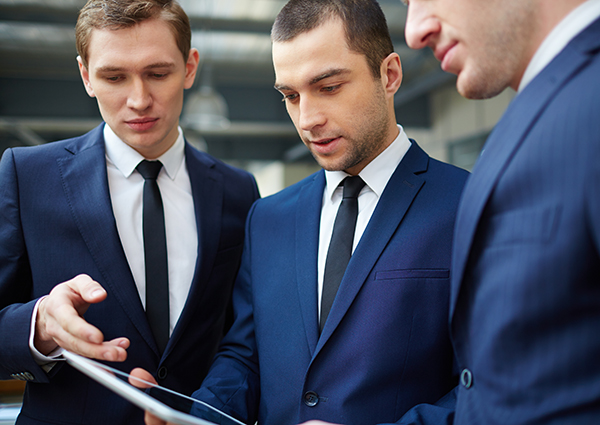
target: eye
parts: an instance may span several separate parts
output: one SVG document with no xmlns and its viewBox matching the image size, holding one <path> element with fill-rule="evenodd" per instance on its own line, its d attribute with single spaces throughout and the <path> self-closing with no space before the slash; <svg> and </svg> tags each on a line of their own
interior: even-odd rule
<svg viewBox="0 0 600 425">
<path fill-rule="evenodd" d="M 166 78 L 168 74 L 164 73 L 154 73 L 153 72 L 152 77 L 158 79 L 162 79 Z"/>
<path fill-rule="evenodd" d="M 321 91 L 328 93 L 332 93 L 338 90 L 341 86 L 342 85 L 335 85 L 333 86 L 326 86 L 321 88 Z"/>
<path fill-rule="evenodd" d="M 105 77 L 106 81 L 107 81 L 111 83 L 118 82 L 122 80 L 122 77 L 120 76 L 107 76 Z"/>
<path fill-rule="evenodd" d="M 298 94 L 294 93 L 292 94 L 284 94 L 283 97 L 282 102 L 284 102 L 287 100 L 291 102 L 292 102 L 298 98 Z"/>
</svg>

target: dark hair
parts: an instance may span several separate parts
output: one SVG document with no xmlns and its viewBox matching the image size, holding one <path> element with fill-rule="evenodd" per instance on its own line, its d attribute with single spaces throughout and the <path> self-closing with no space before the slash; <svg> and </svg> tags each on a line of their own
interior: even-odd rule
<svg viewBox="0 0 600 425">
<path fill-rule="evenodd" d="M 76 45 L 78 53 L 82 59 L 84 66 L 88 67 L 88 49 L 92 29 L 107 29 L 114 30 L 128 28 L 147 20 L 158 19 L 165 21 L 171 28 L 176 40 L 177 45 L 186 62 L 191 46 L 191 30 L 188 17 L 176 0 L 88 0 L 85 6 L 80 10 L 76 26 Z"/>
<path fill-rule="evenodd" d="M 365 55 L 368 64 L 375 78 L 380 78 L 380 67 L 383 60 L 394 51 L 385 17 L 377 1 L 373 0 L 290 0 L 283 8 L 277 16 L 271 31 L 272 42 L 283 42 L 288 41 L 303 33 L 311 30 L 331 19 L 338 18 L 342 20 L 345 30 L 347 43 L 350 50 Z"/>
</svg>

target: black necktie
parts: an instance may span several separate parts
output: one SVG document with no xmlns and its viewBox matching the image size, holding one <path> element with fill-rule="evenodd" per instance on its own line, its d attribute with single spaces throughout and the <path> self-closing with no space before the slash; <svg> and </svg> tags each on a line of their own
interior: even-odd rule
<svg viewBox="0 0 600 425">
<path fill-rule="evenodd" d="M 167 248 L 163 206 L 160 191 L 156 180 L 162 166 L 161 162 L 144 160 L 138 164 L 137 169 L 144 179 L 143 202 L 143 230 L 145 265 L 146 287 L 146 315 L 153 333 L 160 352 L 164 351 L 169 338 L 169 300 L 168 277 Z"/>
<path fill-rule="evenodd" d="M 366 183 L 358 176 L 344 178 L 343 199 L 338 210 L 334 224 L 333 231 L 327 255 L 324 275 L 321 308 L 320 323 L 320 330 L 322 331 L 342 279 L 351 256 L 355 229 L 358 212 L 358 194 Z"/>
</svg>

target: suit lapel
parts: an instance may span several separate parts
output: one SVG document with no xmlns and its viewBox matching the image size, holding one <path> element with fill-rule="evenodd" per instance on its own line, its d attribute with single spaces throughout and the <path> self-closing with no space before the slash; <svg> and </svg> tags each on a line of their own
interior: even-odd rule
<svg viewBox="0 0 600 425">
<path fill-rule="evenodd" d="M 465 187 L 457 215 L 453 253 L 450 315 L 452 319 L 458 297 L 476 230 L 484 209 L 497 182 L 510 163 L 528 133 L 558 91 L 590 60 L 586 50 L 599 45 L 600 20 L 596 20 L 585 32 L 578 36 L 515 98 L 490 135 L 482 153 Z"/>
<path fill-rule="evenodd" d="M 68 200 L 71 213 L 96 265 L 100 271 L 108 288 L 148 344 L 156 349 L 154 340 L 148 325 L 142 305 L 118 235 L 108 187 L 104 142 L 101 125 L 84 137 L 84 142 L 79 138 L 67 150 L 66 156 L 57 160 L 65 193 Z"/>
<path fill-rule="evenodd" d="M 396 169 L 388 183 L 367 226 L 364 233 L 351 258 L 318 343 L 317 352 L 324 345 L 339 324 L 350 307 L 385 248 L 395 233 L 413 201 L 425 182 L 425 178 L 418 174 L 427 170 L 429 158 L 413 140 L 412 145 Z"/>
<path fill-rule="evenodd" d="M 186 159 L 186 164 L 190 179 L 194 205 L 198 238 L 198 244 L 197 257 L 194 275 L 188 296 L 180 317 L 167 346 L 164 355 L 168 355 L 184 331 L 206 289 L 204 282 L 208 282 L 208 274 L 212 270 L 218 248 L 220 237 L 221 221 L 223 198 L 223 183 L 221 174 L 215 170 L 214 163 L 208 157 L 204 157 L 186 143 L 185 151 Z"/>
<path fill-rule="evenodd" d="M 320 170 L 311 182 L 302 187 L 295 208 L 295 228 L 296 232 L 295 243 L 297 281 L 302 317 L 311 353 L 314 353 L 319 337 L 317 291 L 317 262 L 319 239 L 319 230 L 323 193 L 325 185 L 324 171 Z"/>
</svg>

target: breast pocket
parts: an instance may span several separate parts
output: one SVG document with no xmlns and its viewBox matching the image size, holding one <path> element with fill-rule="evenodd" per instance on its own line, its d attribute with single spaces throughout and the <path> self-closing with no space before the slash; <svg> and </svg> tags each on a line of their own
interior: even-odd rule
<svg viewBox="0 0 600 425">
<path fill-rule="evenodd" d="M 400 269 L 396 270 L 380 271 L 376 273 L 375 280 L 394 280 L 405 279 L 409 280 L 418 279 L 448 279 L 450 275 L 449 269 Z"/>
<path fill-rule="evenodd" d="M 555 206 L 538 209 L 532 209 L 511 211 L 504 213 L 492 216 L 489 222 L 487 233 L 486 246 L 494 246 L 528 243 L 532 244 L 549 242 L 556 232 L 560 216 L 560 207 Z"/>
</svg>

